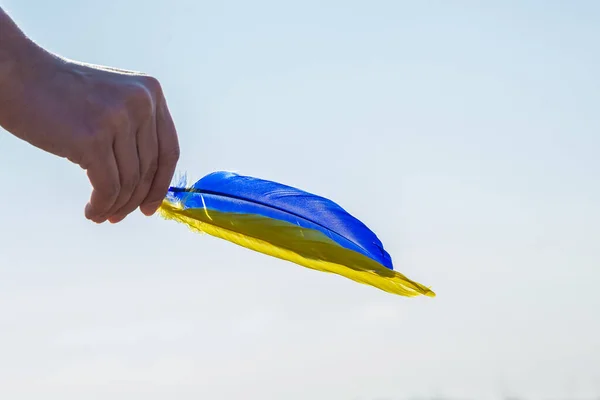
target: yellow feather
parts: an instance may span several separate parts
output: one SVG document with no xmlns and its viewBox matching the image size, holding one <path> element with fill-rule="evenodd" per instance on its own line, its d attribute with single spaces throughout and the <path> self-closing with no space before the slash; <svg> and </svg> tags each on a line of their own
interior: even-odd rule
<svg viewBox="0 0 600 400">
<path fill-rule="evenodd" d="M 266 218 L 258 215 L 224 213 L 205 209 L 184 209 L 177 205 L 165 200 L 159 209 L 159 213 L 165 218 L 183 223 L 193 230 L 206 233 L 258 252 L 295 263 L 311 269 L 340 275 L 360 283 L 372 286 L 390 293 L 410 297 L 423 295 L 435 298 L 435 293 L 428 288 L 407 278 L 398 272 L 388 269 L 364 255 L 342 247 L 318 231 L 300 227 L 284 221 Z"/>
</svg>

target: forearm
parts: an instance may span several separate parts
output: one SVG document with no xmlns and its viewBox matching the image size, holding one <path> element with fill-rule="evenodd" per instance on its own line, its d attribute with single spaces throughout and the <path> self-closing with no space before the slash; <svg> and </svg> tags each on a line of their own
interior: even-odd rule
<svg viewBox="0 0 600 400">
<path fill-rule="evenodd" d="M 35 87 L 35 82 L 44 69 L 42 65 L 47 64 L 47 60 L 50 55 L 26 36 L 6 12 L 0 6 L 0 126 L 12 133 L 18 121 L 18 115 L 17 111 L 27 103 L 26 90 Z"/>
<path fill-rule="evenodd" d="M 0 90 L 13 80 L 23 59 L 32 51 L 33 44 L 17 26 L 4 10 L 0 6 Z"/>
</svg>

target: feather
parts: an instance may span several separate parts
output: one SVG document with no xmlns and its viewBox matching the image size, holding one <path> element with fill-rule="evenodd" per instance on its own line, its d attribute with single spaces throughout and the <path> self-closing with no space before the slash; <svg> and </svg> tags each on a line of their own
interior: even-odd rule
<svg viewBox="0 0 600 400">
<path fill-rule="evenodd" d="M 373 286 L 387 292 L 410 297 L 421 295 L 435 297 L 434 292 L 394 270 L 391 258 L 376 235 L 364 224 L 331 200 L 279 183 L 223 171 L 217 171 L 206 176 L 190 186 L 180 185 L 171 187 L 159 210 L 164 218 L 184 223 L 193 230 L 206 233 L 258 252 L 292 262 L 319 271 L 337 274 L 361 283 Z"/>
</svg>

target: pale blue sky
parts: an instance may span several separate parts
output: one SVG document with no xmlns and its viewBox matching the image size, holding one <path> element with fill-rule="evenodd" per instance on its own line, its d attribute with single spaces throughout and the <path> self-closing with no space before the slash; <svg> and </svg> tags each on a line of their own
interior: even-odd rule
<svg viewBox="0 0 600 400">
<path fill-rule="evenodd" d="M 222 168 L 294 185 L 332 198 L 375 229 L 394 259 L 397 270 L 435 289 L 439 297 L 408 299 L 270 258 L 209 237 L 193 234 L 181 225 L 136 214 L 117 226 L 91 224 L 82 215 L 90 190 L 84 173 L 65 161 L 43 153 L 3 132 L 0 136 L 0 182 L 4 188 L 0 206 L 0 399 L 120 399 L 400 400 L 412 395 L 445 394 L 483 399 L 516 392 L 527 396 L 600 395 L 600 158 L 600 46 L 600 2 L 588 1 L 305 1 L 3 0 L 2 4 L 30 36 L 49 49 L 73 59 L 148 72 L 161 79 L 180 135 L 182 154 L 180 170 L 195 178 Z"/>
</svg>

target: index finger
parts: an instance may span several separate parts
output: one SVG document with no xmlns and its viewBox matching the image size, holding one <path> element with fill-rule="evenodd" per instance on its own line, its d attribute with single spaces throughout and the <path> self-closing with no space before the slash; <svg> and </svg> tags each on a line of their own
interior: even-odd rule
<svg viewBox="0 0 600 400">
<path fill-rule="evenodd" d="M 145 199 L 140 206 L 140 210 L 147 216 L 153 215 L 159 207 L 166 195 L 174 174 L 179 159 L 180 151 L 176 129 L 170 113 L 164 99 L 157 108 L 156 119 L 156 126 L 159 149 L 158 158 L 158 167 L 153 180 L 152 185 Z"/>
<path fill-rule="evenodd" d="M 85 217 L 98 223 L 104 222 L 105 218 L 104 214 L 108 212 L 117 199 L 120 191 L 120 182 L 119 173 L 115 157 L 113 151 L 106 151 L 103 156 L 96 157 L 87 169 L 87 174 L 93 189 L 90 200 L 85 209 Z"/>
</svg>

